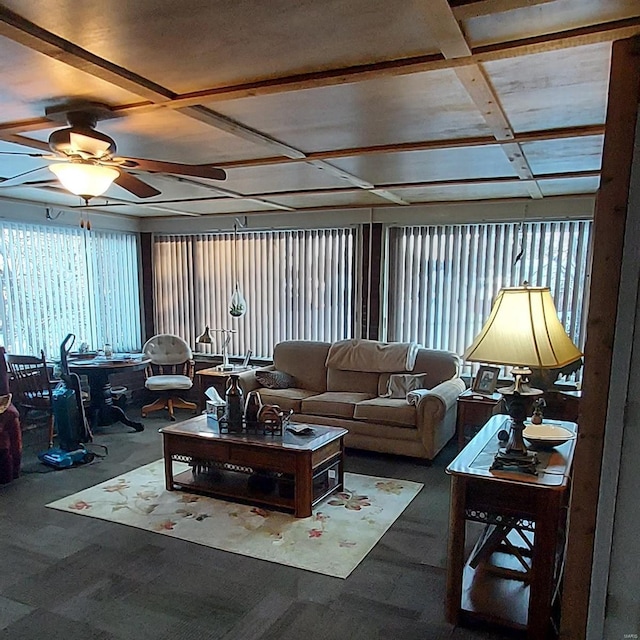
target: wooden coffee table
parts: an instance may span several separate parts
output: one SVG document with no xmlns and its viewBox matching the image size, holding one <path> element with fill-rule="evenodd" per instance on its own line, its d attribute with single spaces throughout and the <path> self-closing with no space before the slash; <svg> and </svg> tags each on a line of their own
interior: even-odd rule
<svg viewBox="0 0 640 640">
<path fill-rule="evenodd" d="M 313 506 L 332 492 L 343 489 L 344 429 L 312 425 L 313 435 L 301 436 L 286 431 L 280 436 L 238 433 L 222 433 L 208 422 L 205 414 L 159 430 L 163 437 L 166 488 L 170 491 L 177 489 L 199 492 L 216 497 L 236 499 L 292 511 L 296 517 L 309 517 Z M 174 462 L 188 463 L 192 469 L 174 474 Z"/>
</svg>

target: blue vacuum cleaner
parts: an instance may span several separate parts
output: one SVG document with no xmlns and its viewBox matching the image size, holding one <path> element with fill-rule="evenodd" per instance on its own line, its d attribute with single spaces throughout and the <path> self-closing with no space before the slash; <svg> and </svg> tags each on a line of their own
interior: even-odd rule
<svg viewBox="0 0 640 640">
<path fill-rule="evenodd" d="M 60 346 L 61 378 L 62 382 L 52 391 L 52 404 L 55 424 L 56 424 L 59 446 L 50 448 L 38 454 L 39 460 L 49 466 L 59 469 L 63 469 L 91 462 L 95 459 L 96 454 L 86 448 L 85 443 L 91 442 L 92 434 L 85 413 L 81 395 L 80 379 L 78 375 L 70 372 L 68 364 L 68 355 L 75 340 L 74 334 L 68 334 Z"/>
</svg>

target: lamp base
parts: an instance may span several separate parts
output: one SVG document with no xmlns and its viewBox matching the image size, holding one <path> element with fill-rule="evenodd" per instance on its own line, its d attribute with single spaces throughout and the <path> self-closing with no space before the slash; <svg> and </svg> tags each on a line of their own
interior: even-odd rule
<svg viewBox="0 0 640 640">
<path fill-rule="evenodd" d="M 234 367 L 230 364 L 221 364 L 216 366 L 217 371 L 233 371 Z"/>
<path fill-rule="evenodd" d="M 530 406 L 535 399 L 544 393 L 539 389 L 531 388 L 528 383 L 527 375 L 530 371 L 525 368 L 513 368 L 515 380 L 513 386 L 506 388 L 502 388 L 498 390 L 503 396 L 507 411 L 511 419 L 508 442 L 498 450 L 490 470 L 510 470 L 537 475 L 536 466 L 538 462 L 536 454 L 527 450 L 522 436 L 525 426 L 524 422 L 529 412 Z"/>
</svg>

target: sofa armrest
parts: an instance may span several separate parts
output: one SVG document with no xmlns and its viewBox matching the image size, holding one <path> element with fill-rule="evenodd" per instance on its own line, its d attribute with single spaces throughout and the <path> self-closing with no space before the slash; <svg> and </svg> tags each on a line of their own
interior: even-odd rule
<svg viewBox="0 0 640 640">
<path fill-rule="evenodd" d="M 255 375 L 257 371 L 272 371 L 276 369 L 272 364 L 268 366 L 243 372 L 238 374 L 239 384 L 242 391 L 245 396 L 250 392 L 257 389 L 260 389 L 262 385 L 257 381 Z"/>
<path fill-rule="evenodd" d="M 443 414 L 452 408 L 456 406 L 458 396 L 467 389 L 464 381 L 460 378 L 455 378 L 446 381 L 429 390 L 425 389 L 416 390 L 412 393 L 419 397 L 417 405 L 419 412 L 422 405 L 431 401 L 440 401 L 443 410 Z"/>
<path fill-rule="evenodd" d="M 421 439 L 428 453 L 428 457 L 432 459 L 448 441 L 454 435 L 457 410 L 457 397 L 467 388 L 462 378 L 454 378 L 444 382 L 429 390 L 417 390 L 411 393 L 419 394 L 419 399 L 416 406 L 417 414 L 416 425 Z"/>
</svg>

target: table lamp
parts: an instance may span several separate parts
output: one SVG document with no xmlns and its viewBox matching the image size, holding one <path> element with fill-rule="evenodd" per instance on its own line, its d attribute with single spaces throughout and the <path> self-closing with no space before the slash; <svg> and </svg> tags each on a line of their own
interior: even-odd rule
<svg viewBox="0 0 640 640">
<path fill-rule="evenodd" d="M 465 352 L 463 358 L 468 361 L 502 365 L 511 365 L 514 382 L 508 387 L 497 389 L 503 396 L 511 420 L 508 441 L 497 453 L 491 469 L 512 469 L 535 474 L 537 460 L 535 454 L 527 450 L 523 439 L 524 421 L 533 400 L 542 395 L 543 390 L 532 388 L 529 384 L 530 367 L 545 369 L 562 367 L 581 358 L 582 354 L 570 339 L 560 321 L 548 287 L 531 287 L 525 282 L 523 286 L 501 289 L 494 303 L 489 317 L 479 334 Z"/>
<path fill-rule="evenodd" d="M 233 366 L 229 364 L 228 353 L 228 348 L 231 338 L 231 334 L 236 333 L 236 330 L 226 329 L 218 329 L 210 330 L 208 325 L 206 326 L 204 331 L 196 340 L 197 343 L 204 344 L 213 344 L 213 339 L 210 331 L 223 333 L 224 337 L 222 347 L 222 364 L 217 367 L 220 371 L 233 371 Z"/>
</svg>

